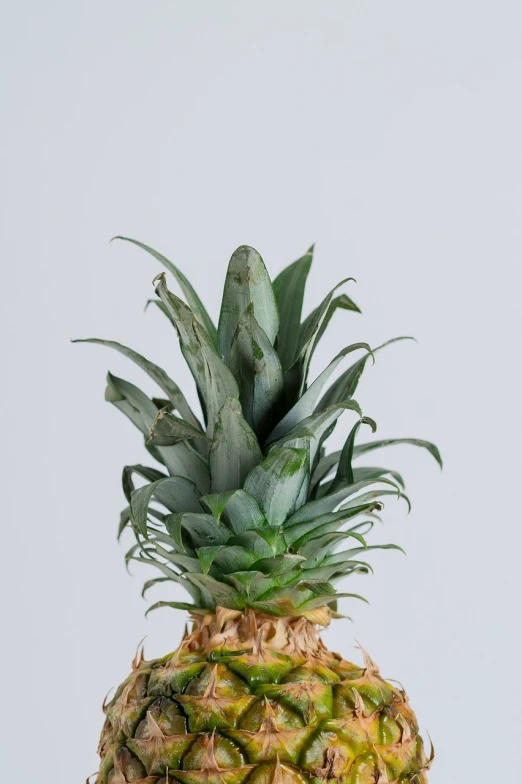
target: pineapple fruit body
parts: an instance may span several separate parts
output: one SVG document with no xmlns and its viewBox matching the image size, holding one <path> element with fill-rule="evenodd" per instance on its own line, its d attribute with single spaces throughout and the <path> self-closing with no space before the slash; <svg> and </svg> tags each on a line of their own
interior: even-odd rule
<svg viewBox="0 0 522 784">
<path fill-rule="evenodd" d="M 405 693 L 382 679 L 375 665 L 363 650 L 364 666 L 352 664 L 324 648 L 314 624 L 304 618 L 276 618 L 251 611 L 241 612 L 219 608 L 217 613 L 195 617 L 194 629 L 175 652 L 152 662 L 136 657 L 132 672 L 106 707 L 106 721 L 100 741 L 101 768 L 95 784 L 165 784 L 176 781 L 185 784 L 323 784 L 333 781 L 351 784 L 425 783 L 428 763 L 416 721 Z"/>
</svg>

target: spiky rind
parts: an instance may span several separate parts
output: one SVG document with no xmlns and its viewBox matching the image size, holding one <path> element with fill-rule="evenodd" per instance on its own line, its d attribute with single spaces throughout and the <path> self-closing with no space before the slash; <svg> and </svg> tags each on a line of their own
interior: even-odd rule
<svg viewBox="0 0 522 784">
<path fill-rule="evenodd" d="M 296 784 L 362 784 L 423 783 L 431 760 L 426 757 L 414 715 L 403 692 L 384 680 L 370 657 L 363 651 L 364 665 L 351 664 L 324 647 L 312 622 L 291 617 L 276 619 L 249 611 L 245 614 L 220 607 L 217 613 L 196 618 L 195 627 L 175 653 L 155 661 L 135 660 L 132 672 L 106 708 L 107 718 L 100 743 L 101 765 L 96 784 L 157 784 L 177 781 L 183 784 L 244 784 L 292 782 Z"/>
</svg>

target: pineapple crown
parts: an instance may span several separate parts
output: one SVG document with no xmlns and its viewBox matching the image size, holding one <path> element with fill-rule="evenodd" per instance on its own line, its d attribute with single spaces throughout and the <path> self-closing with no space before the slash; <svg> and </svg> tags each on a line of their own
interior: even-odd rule
<svg viewBox="0 0 522 784">
<path fill-rule="evenodd" d="M 136 363 L 161 389 L 166 399 L 149 398 L 137 386 L 109 373 L 105 398 L 129 418 L 144 436 L 146 450 L 162 468 L 133 465 L 123 468 L 123 489 L 128 505 L 121 514 L 119 536 L 129 526 L 136 540 L 125 559 L 155 566 L 162 574 L 146 582 L 143 591 L 168 580 L 183 585 L 194 603 L 159 601 L 149 609 L 166 606 L 203 614 L 220 606 L 236 610 L 252 609 L 277 616 L 304 616 L 318 623 L 335 610 L 338 597 L 364 597 L 335 591 L 339 580 L 352 573 L 368 573 L 372 567 L 363 559 L 371 549 L 401 549 L 392 544 L 369 545 L 366 540 L 387 495 L 406 498 L 401 474 L 387 468 L 358 466 L 358 457 L 391 444 L 406 443 L 426 448 L 442 467 L 437 447 L 428 441 L 406 438 L 357 442 L 363 424 L 375 432 L 375 421 L 363 415 L 353 396 L 368 359 L 374 361 L 376 352 L 402 337 L 372 349 L 367 343 L 353 343 L 342 350 L 311 384 L 307 381 L 312 354 L 336 310 L 360 311 L 347 294 L 336 294 L 340 282 L 302 322 L 301 317 L 306 280 L 312 263 L 313 247 L 271 281 L 259 252 L 241 245 L 230 258 L 217 329 L 188 279 L 173 263 L 143 243 L 120 237 L 141 247 L 167 268 L 182 289 L 186 303 L 168 290 L 165 271 L 155 277 L 156 304 L 175 327 L 183 355 L 196 382 L 202 417 L 201 422 L 177 384 L 162 369 L 128 347 L 112 341 L 93 339 L 78 342 L 98 343 L 115 349 Z M 341 451 L 326 453 L 325 442 L 346 410 L 356 417 Z M 337 368 L 357 351 L 363 354 L 326 387 Z"/>
</svg>

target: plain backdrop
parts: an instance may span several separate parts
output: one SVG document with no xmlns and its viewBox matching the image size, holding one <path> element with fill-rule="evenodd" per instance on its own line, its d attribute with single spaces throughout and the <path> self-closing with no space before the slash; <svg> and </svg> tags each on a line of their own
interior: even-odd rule
<svg viewBox="0 0 522 784">
<path fill-rule="evenodd" d="M 360 662 L 356 639 L 367 648 L 385 676 L 401 679 L 438 752 L 429 784 L 512 782 L 520 770 L 520 456 L 520 278 L 522 15 L 518 2 L 463 0 L 196 2 L 119 0 L 2 2 L 1 43 L 2 461 L 2 778 L 60 784 L 83 781 L 96 767 L 103 695 L 126 676 L 138 641 L 145 635 L 149 658 L 177 647 L 186 617 L 164 609 L 145 619 L 139 564 L 127 576 L 116 534 L 122 465 L 147 460 L 138 433 L 103 397 L 107 369 L 156 391 L 126 360 L 104 348 L 70 345 L 69 338 L 95 336 L 122 340 L 163 366 L 196 399 L 172 330 L 159 312 L 142 312 L 159 266 L 135 247 L 108 241 L 115 233 L 134 236 L 164 252 L 186 272 L 216 317 L 227 261 L 237 244 L 255 245 L 273 275 L 317 242 L 305 310 L 348 274 L 359 281 L 346 287 L 364 314 L 337 314 L 315 357 L 316 373 L 346 343 L 413 334 L 419 341 L 389 347 L 368 370 L 356 397 L 378 423 L 380 436 L 417 436 L 437 441 L 446 463 L 442 474 L 428 454 L 405 446 L 374 458 L 403 471 L 414 506 L 409 518 L 402 503 L 388 503 L 383 527 L 371 541 L 396 541 L 408 552 L 374 555 L 375 575 L 345 585 L 368 596 L 370 605 L 344 600 L 340 608 L 354 620 L 337 622 L 324 638 L 347 657 Z M 336 448 L 349 425 L 349 417 L 331 441 Z"/>
</svg>

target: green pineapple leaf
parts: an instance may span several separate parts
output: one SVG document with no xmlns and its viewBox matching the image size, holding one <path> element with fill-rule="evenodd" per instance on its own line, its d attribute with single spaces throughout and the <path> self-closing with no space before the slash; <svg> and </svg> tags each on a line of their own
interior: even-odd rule
<svg viewBox="0 0 522 784">
<path fill-rule="evenodd" d="M 216 546 L 226 544 L 231 535 L 229 530 L 222 524 L 217 521 L 212 515 L 207 515 L 203 513 L 185 513 L 181 515 L 181 525 L 183 530 L 186 534 L 192 546 L 196 550 L 201 547 Z"/>
<path fill-rule="evenodd" d="M 88 339 L 78 339 L 71 341 L 74 343 L 89 343 L 106 346 L 114 349 L 130 359 L 149 375 L 149 376 L 163 391 L 167 396 L 173 407 L 181 414 L 182 418 L 186 420 L 195 427 L 199 428 L 200 426 L 198 421 L 187 402 L 185 397 L 175 382 L 166 374 L 164 370 L 136 352 L 129 348 L 117 342 L 92 338 Z"/>
<path fill-rule="evenodd" d="M 401 487 L 401 492 L 405 487 L 405 483 L 401 474 L 395 470 L 378 467 L 354 467 L 353 470 L 354 482 L 357 483 L 365 480 L 376 479 L 388 475 Z"/>
<path fill-rule="evenodd" d="M 156 292 L 166 306 L 176 324 L 182 352 L 190 368 L 204 402 L 208 418 L 207 435 L 212 438 L 215 424 L 221 407 L 228 397 L 238 398 L 239 392 L 236 382 L 231 372 L 215 351 L 206 333 L 187 306 L 168 290 L 163 272 L 157 279 L 157 285 Z"/>
<path fill-rule="evenodd" d="M 117 377 L 109 372 L 107 375 L 107 385 L 105 393 L 105 397 L 106 401 L 111 403 L 125 414 L 136 427 L 147 437 L 150 426 L 156 415 L 157 409 L 152 401 L 137 387 L 131 383 Z"/>
<path fill-rule="evenodd" d="M 249 473 L 244 483 L 244 490 L 258 501 L 260 507 L 271 525 L 281 525 L 289 515 L 295 511 L 304 484 L 308 478 L 308 452 L 301 449 L 278 448 L 272 450 L 262 463 Z"/>
<path fill-rule="evenodd" d="M 147 467 L 139 464 L 135 464 L 137 465 L 125 466 L 122 473 L 122 485 L 124 494 L 126 499 L 130 504 L 131 495 L 135 488 L 132 477 L 133 474 L 136 474 L 149 482 L 153 482 L 167 477 L 161 472 L 154 468 Z"/>
<path fill-rule="evenodd" d="M 299 423 L 311 415 L 314 411 L 321 392 L 331 375 L 346 356 L 354 351 L 362 349 L 371 354 L 371 347 L 366 343 L 357 343 L 346 347 L 333 359 L 327 367 L 310 386 L 299 400 L 283 418 L 274 429 L 267 440 L 268 444 L 272 441 L 277 440 L 287 433 Z M 334 402 L 343 402 L 340 400 Z"/>
<path fill-rule="evenodd" d="M 106 394 L 106 398 L 126 414 L 148 439 L 150 428 L 158 412 L 154 403 L 136 386 L 109 373 Z M 208 492 L 210 481 L 208 465 L 202 456 L 186 444 L 180 443 L 170 447 L 157 447 L 146 442 L 146 447 L 153 456 L 165 465 L 172 476 L 184 476 L 194 480 L 202 494 Z"/>
<path fill-rule="evenodd" d="M 433 443 L 423 440 L 411 438 L 400 438 L 398 439 L 385 439 L 378 441 L 356 445 L 354 449 L 354 457 L 358 457 L 371 451 L 387 446 L 405 444 L 417 446 L 425 449 L 432 455 L 442 469 L 443 465 L 442 459 L 438 449 Z"/>
<path fill-rule="evenodd" d="M 214 516 L 216 520 L 221 521 L 222 516 L 227 503 L 235 491 L 230 489 L 230 491 L 214 493 L 203 496 L 200 500 L 203 507 L 209 511 Z"/>
<path fill-rule="evenodd" d="M 206 608 L 183 602 L 165 601 L 158 601 L 147 609 L 145 614 L 147 617 L 149 613 L 162 608 L 169 608 L 194 613 L 203 614 L 208 611 Z"/>
<path fill-rule="evenodd" d="M 269 341 L 273 346 L 279 330 L 279 319 L 276 302 L 271 282 L 260 254 L 250 246 L 240 246 L 231 257 L 226 277 L 218 329 L 218 350 L 224 361 L 228 362 L 233 337 L 237 329 L 240 318 L 251 303 L 256 321 L 265 333 Z"/>
<path fill-rule="evenodd" d="M 142 598 L 146 598 L 145 597 L 149 590 L 157 584 L 158 584 L 170 581 L 168 577 L 157 577 L 146 581 L 143 586 L 141 594 Z M 192 605 L 187 605 L 190 606 Z"/>
<path fill-rule="evenodd" d="M 366 550 L 368 545 L 363 537 L 355 531 L 336 531 L 314 537 L 299 548 L 299 554 L 303 556 L 311 567 L 315 567 L 328 555 L 334 550 L 338 543 L 345 539 L 354 538 L 361 543 L 362 547 Z"/>
<path fill-rule="evenodd" d="M 273 281 L 273 288 L 280 316 L 280 327 L 277 342 L 277 349 L 283 370 L 286 371 L 293 363 L 297 354 L 302 308 L 306 283 L 312 262 L 314 246 L 312 245 L 305 255 L 284 269 Z"/>
<path fill-rule="evenodd" d="M 353 410 L 361 416 L 361 409 L 356 401 L 351 400 L 340 404 L 334 405 L 321 412 L 313 414 L 299 423 L 283 437 L 271 445 L 271 449 L 284 447 L 304 449 L 308 451 L 309 457 L 309 470 L 312 470 L 317 452 L 323 440 L 331 431 L 336 421 L 345 410 Z M 307 483 L 306 493 L 310 487 Z"/>
<path fill-rule="evenodd" d="M 227 524 L 236 535 L 248 530 L 257 529 L 267 527 L 268 523 L 257 502 L 249 493 L 241 488 L 230 493 L 202 497 L 201 502 L 208 507 L 218 520 L 223 516 Z"/>
<path fill-rule="evenodd" d="M 179 512 L 174 512 L 164 516 L 164 524 L 172 542 L 173 547 L 179 552 L 186 552 L 195 555 L 195 552 L 183 538 L 183 530 L 182 521 L 183 513 Z"/>
<path fill-rule="evenodd" d="M 133 239 L 121 236 L 117 236 L 112 239 L 117 239 L 129 242 L 141 248 L 151 255 L 163 265 L 175 278 L 183 292 L 188 304 L 199 322 L 204 328 L 208 335 L 213 345 L 217 346 L 217 331 L 212 321 L 198 295 L 184 274 L 170 261 L 164 256 L 145 244 Z"/>
<path fill-rule="evenodd" d="M 200 561 L 197 559 L 185 554 L 180 553 L 176 551 L 168 550 L 163 547 L 156 541 L 151 539 L 151 542 L 157 553 L 160 556 L 166 561 L 172 565 L 179 568 L 183 571 L 190 571 L 200 569 Z"/>
<path fill-rule="evenodd" d="M 199 501 L 199 494 L 194 483 L 184 477 L 176 476 L 163 478 L 135 490 L 131 493 L 131 516 L 134 523 L 143 536 L 147 537 L 147 515 L 150 502 L 154 498 L 172 512 L 183 511 L 190 509 L 196 512 L 202 510 Z"/>
<path fill-rule="evenodd" d="M 333 298 L 317 333 L 316 344 L 320 341 L 335 312 L 339 309 L 361 313 L 359 307 L 344 293 L 339 296 Z M 309 331 L 310 327 L 317 315 L 317 309 L 310 313 L 301 326 L 302 333 L 305 334 Z"/>
<path fill-rule="evenodd" d="M 342 592 L 337 592 L 334 597 L 332 597 L 331 601 L 325 601 L 324 596 L 319 596 L 304 602 L 296 608 L 303 613 L 308 612 L 324 604 L 328 604 L 341 598 L 354 598 L 362 601 L 367 604 L 369 603 L 367 599 L 359 594 Z"/>
<path fill-rule="evenodd" d="M 290 553 L 257 560 L 250 568 L 272 577 L 277 577 L 287 573 L 297 566 L 301 566 L 306 559 L 301 555 Z"/>
<path fill-rule="evenodd" d="M 380 483 L 391 485 L 398 490 L 394 493 L 382 489 L 356 497 L 354 504 L 359 505 L 382 495 L 387 495 L 392 494 L 396 496 L 400 493 L 400 489 L 390 480 L 382 477 L 377 480 L 369 480 L 351 485 L 345 485 L 334 492 L 319 499 L 308 502 L 293 514 L 286 522 L 286 526 L 290 526 L 296 523 L 315 519 L 320 515 L 332 512 L 338 508 L 340 504 L 343 504 L 343 508 L 349 508 L 348 504 L 352 503 L 347 500 L 369 485 Z"/>
<path fill-rule="evenodd" d="M 155 419 L 152 424 L 149 432 L 148 443 L 154 446 L 172 446 L 180 442 L 196 439 L 203 439 L 208 440 L 207 436 L 201 431 L 199 427 L 195 427 L 188 422 L 174 415 L 165 409 L 160 409 L 157 414 Z"/>
<path fill-rule="evenodd" d="M 241 488 L 247 474 L 259 464 L 262 458 L 261 451 L 255 434 L 243 417 L 239 400 L 232 398 L 228 398 L 220 409 L 214 432 L 214 436 L 209 454 L 212 493 L 220 493 Z"/>
<path fill-rule="evenodd" d="M 207 575 L 216 557 L 223 549 L 223 545 L 219 545 L 215 546 L 206 546 L 197 548 L 196 551 L 201 567 L 203 574 Z"/>
<path fill-rule="evenodd" d="M 236 544 L 231 545 L 229 540 L 224 548 L 216 556 L 215 561 L 222 572 L 226 575 L 238 571 L 246 571 L 258 560 L 256 555 L 244 547 Z"/>
<path fill-rule="evenodd" d="M 245 601 L 242 595 L 230 586 L 217 580 L 209 575 L 188 572 L 183 575 L 183 579 L 190 582 L 200 590 L 205 599 L 205 606 L 214 609 L 218 606 L 224 606 L 233 609 L 244 609 L 245 605 Z"/>
<path fill-rule="evenodd" d="M 367 354 L 346 370 L 332 385 L 327 391 L 318 403 L 317 408 L 319 411 L 337 402 L 352 397 L 356 390 L 361 376 L 364 370 L 369 354 Z M 385 347 L 399 341 L 406 340 L 414 340 L 414 338 L 406 336 L 401 336 L 385 342 L 371 351 L 372 358 L 375 353 Z"/>
<path fill-rule="evenodd" d="M 285 541 L 294 551 L 316 536 L 336 531 L 343 526 L 345 522 L 371 510 L 375 504 L 372 498 L 356 506 L 340 510 L 336 512 L 325 513 L 315 518 L 295 523 L 289 526 L 285 526 L 284 533 Z M 351 530 L 355 530 L 360 526 L 354 526 Z"/>
<path fill-rule="evenodd" d="M 253 303 L 250 303 L 239 320 L 237 328 L 233 336 L 229 358 L 229 366 L 239 386 L 239 397 L 245 419 L 262 441 L 273 425 L 281 402 L 283 390 L 283 375 L 280 360 L 268 337 L 255 319 Z"/>
<path fill-rule="evenodd" d="M 368 424 L 374 433 L 376 429 L 375 421 L 367 417 L 363 417 L 362 419 L 355 423 L 346 440 L 339 459 L 336 475 L 328 492 L 333 492 L 342 486 L 354 484 L 354 473 L 352 463 L 356 436 L 362 424 Z"/>
<path fill-rule="evenodd" d="M 287 399 L 295 403 L 304 392 L 310 363 L 321 327 L 336 290 L 342 285 L 353 278 L 346 278 L 339 283 L 329 292 L 315 312 L 313 317 L 309 322 L 304 330 L 301 330 L 297 356 L 294 362 L 285 375 L 285 385 L 287 392 Z"/>
</svg>

